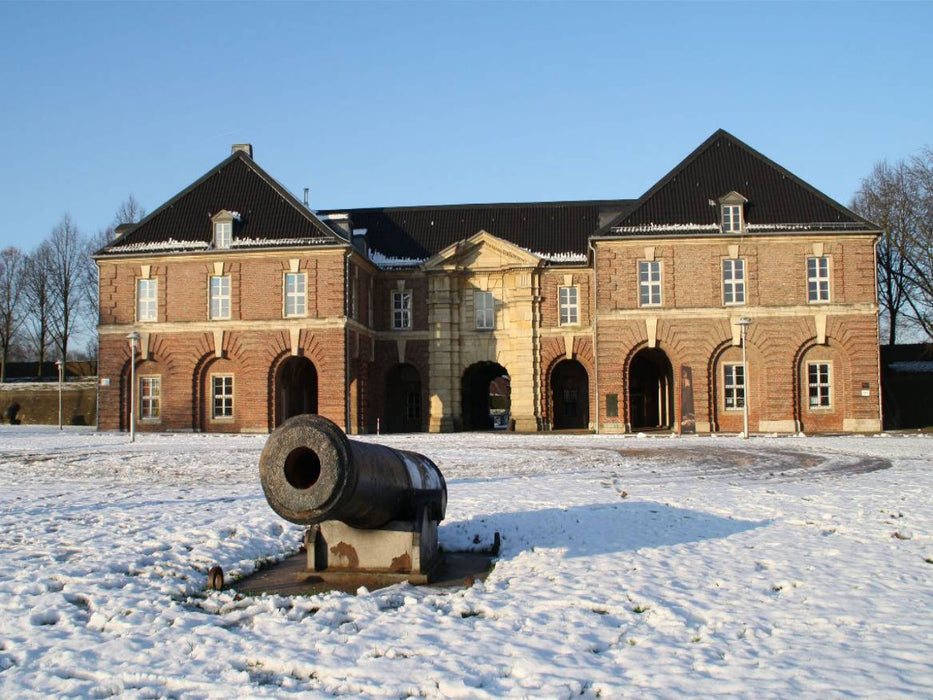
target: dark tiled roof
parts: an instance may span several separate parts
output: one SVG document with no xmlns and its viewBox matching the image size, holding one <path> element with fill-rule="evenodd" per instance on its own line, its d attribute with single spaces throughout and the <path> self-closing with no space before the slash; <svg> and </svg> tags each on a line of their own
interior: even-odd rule
<svg viewBox="0 0 933 700">
<path fill-rule="evenodd" d="M 715 225 L 719 223 L 719 207 L 709 204 L 734 190 L 748 199 L 745 208 L 745 222 L 751 226 L 798 224 L 814 228 L 872 229 L 876 227 L 723 130 L 718 130 L 639 199 L 631 211 L 617 218 L 600 232 L 609 234 L 615 227 L 630 228 L 657 226 Z"/>
<path fill-rule="evenodd" d="M 565 253 L 580 255 L 586 253 L 588 240 L 603 224 L 631 207 L 635 200 L 605 200 L 597 201 L 463 205 L 327 210 L 317 213 L 322 214 L 350 213 L 354 229 L 367 229 L 366 238 L 370 249 L 389 257 L 422 259 L 430 257 L 458 241 L 466 239 L 482 230 L 536 253 L 558 256 Z"/>
<path fill-rule="evenodd" d="M 309 245 L 345 242 L 264 171 L 244 152 L 237 151 L 190 186 L 146 217 L 137 225 L 99 251 L 99 255 L 155 251 L 207 249 L 213 238 L 211 217 L 223 209 L 239 213 L 240 217 L 234 224 L 234 248 L 269 245 Z"/>
</svg>

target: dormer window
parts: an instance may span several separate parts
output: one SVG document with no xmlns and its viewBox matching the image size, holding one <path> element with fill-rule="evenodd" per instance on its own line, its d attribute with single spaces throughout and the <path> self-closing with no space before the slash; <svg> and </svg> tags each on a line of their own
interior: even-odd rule
<svg viewBox="0 0 933 700">
<path fill-rule="evenodd" d="M 722 205 L 722 230 L 726 233 L 735 233 L 742 231 L 742 220 L 741 205 Z"/>
<path fill-rule="evenodd" d="M 232 221 L 228 221 L 226 222 L 215 222 L 214 227 L 214 247 L 220 249 L 225 249 L 231 247 L 232 237 Z"/>
<path fill-rule="evenodd" d="M 213 233 L 213 247 L 216 249 L 228 249 L 232 246 L 234 222 L 240 220 L 240 214 L 234 211 L 230 211 L 223 209 L 217 213 L 212 217 Z"/>
<path fill-rule="evenodd" d="M 745 197 L 734 191 L 719 199 L 721 218 L 720 216 L 721 229 L 723 233 L 739 233 L 743 231 L 745 227 L 744 214 L 744 206 L 747 201 Z"/>
</svg>

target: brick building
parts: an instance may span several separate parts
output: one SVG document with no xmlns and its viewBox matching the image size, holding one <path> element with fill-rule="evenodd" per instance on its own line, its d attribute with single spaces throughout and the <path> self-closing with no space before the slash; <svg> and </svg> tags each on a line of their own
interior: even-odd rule
<svg viewBox="0 0 933 700">
<path fill-rule="evenodd" d="M 120 227 L 114 241 L 95 255 L 100 271 L 100 428 L 128 428 L 131 331 L 139 333 L 136 360 L 139 430 L 266 431 L 295 413 L 320 412 L 353 432 L 479 429 L 510 423 L 518 430 L 572 428 L 619 432 L 661 428 L 685 432 L 741 431 L 747 401 L 751 431 L 863 431 L 880 429 L 878 337 L 874 250 L 878 229 L 724 131 L 718 131 L 639 199 L 598 201 L 310 211 L 257 165 L 247 144 L 139 223 Z"/>
</svg>

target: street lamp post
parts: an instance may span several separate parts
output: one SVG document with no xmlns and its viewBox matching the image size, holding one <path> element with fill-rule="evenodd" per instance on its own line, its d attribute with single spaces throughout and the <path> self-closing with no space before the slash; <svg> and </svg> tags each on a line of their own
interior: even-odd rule
<svg viewBox="0 0 933 700">
<path fill-rule="evenodd" d="M 62 388 L 64 376 L 64 361 L 60 359 L 55 362 L 58 370 L 58 419 L 59 429 L 63 431 L 63 411 Z"/>
<path fill-rule="evenodd" d="M 735 323 L 740 326 L 741 332 L 743 383 L 743 439 L 748 439 L 749 435 L 749 394 L 748 390 L 749 384 L 749 376 L 747 364 L 746 347 L 747 329 L 753 322 L 751 318 L 743 317 Z"/>
<path fill-rule="evenodd" d="M 129 341 L 130 349 L 131 378 L 130 387 L 130 436 L 131 442 L 135 442 L 135 434 L 136 420 L 135 405 L 136 401 L 135 396 L 135 363 L 136 345 L 140 338 L 140 334 L 134 331 L 126 336 Z"/>
</svg>

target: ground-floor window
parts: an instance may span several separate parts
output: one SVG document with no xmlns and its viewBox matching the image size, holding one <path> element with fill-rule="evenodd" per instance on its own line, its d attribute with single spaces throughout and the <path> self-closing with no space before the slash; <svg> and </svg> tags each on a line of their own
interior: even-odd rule
<svg viewBox="0 0 933 700">
<path fill-rule="evenodd" d="M 229 375 L 216 375 L 212 377 L 212 390 L 213 402 L 212 417 L 215 419 L 233 418 L 233 376 Z"/>
<path fill-rule="evenodd" d="M 724 406 L 727 410 L 744 408 L 745 404 L 745 376 L 744 365 L 740 364 L 724 364 Z"/>
<path fill-rule="evenodd" d="M 831 399 L 830 392 L 831 388 L 830 363 L 826 362 L 812 362 L 808 364 L 808 384 L 809 406 L 812 408 L 827 408 L 831 407 Z"/>
<path fill-rule="evenodd" d="M 160 418 L 161 412 L 161 376 L 140 376 L 140 393 L 139 400 L 140 418 L 143 420 L 156 420 Z"/>
</svg>

